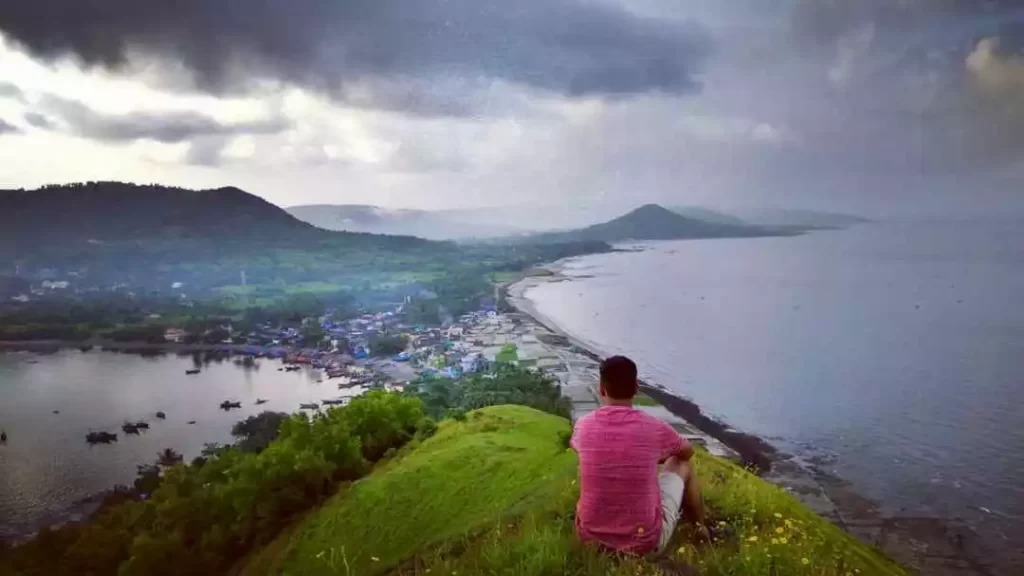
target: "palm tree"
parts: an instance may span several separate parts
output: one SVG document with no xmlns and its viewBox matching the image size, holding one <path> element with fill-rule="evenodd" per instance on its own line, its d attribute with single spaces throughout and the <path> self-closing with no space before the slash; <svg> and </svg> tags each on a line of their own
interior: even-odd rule
<svg viewBox="0 0 1024 576">
<path fill-rule="evenodd" d="M 183 461 L 183 455 L 170 448 L 166 448 L 158 454 L 158 459 L 157 461 L 160 466 L 169 467 Z"/>
</svg>

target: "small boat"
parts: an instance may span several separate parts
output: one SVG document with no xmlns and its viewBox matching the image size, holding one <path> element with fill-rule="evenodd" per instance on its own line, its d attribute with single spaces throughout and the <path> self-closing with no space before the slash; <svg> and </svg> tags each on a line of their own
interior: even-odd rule
<svg viewBox="0 0 1024 576">
<path fill-rule="evenodd" d="M 348 398 L 341 398 L 339 399 L 326 399 L 321 401 L 322 404 L 331 406 L 338 405 L 343 405 L 348 402 Z"/>
<path fill-rule="evenodd" d="M 319 404 L 315 403 L 304 403 L 300 404 L 300 409 L 307 409 L 314 410 L 319 409 Z"/>
<path fill-rule="evenodd" d="M 135 427 L 141 430 L 144 429 L 149 429 L 150 427 L 148 423 L 149 422 L 141 421 L 135 423 Z"/>
<path fill-rule="evenodd" d="M 53 410 L 52 413 L 55 414 L 60 414 L 60 410 Z"/>
<path fill-rule="evenodd" d="M 197 422 L 195 420 L 191 420 L 186 423 L 189 425 L 193 425 Z"/>
<path fill-rule="evenodd" d="M 220 408 L 225 411 L 236 408 L 241 408 L 241 402 L 233 402 L 225 400 L 220 404 Z"/>
<path fill-rule="evenodd" d="M 7 440 L 7 436 L 6 431 L 0 431 L 0 443 L 5 444 L 6 444 Z"/>
<path fill-rule="evenodd" d="M 106 432 L 91 432 L 86 435 L 86 439 L 89 444 L 93 444 L 102 443 L 107 444 L 117 441 L 117 434 Z"/>
<path fill-rule="evenodd" d="M 185 371 L 186 375 L 195 375 L 200 373 L 200 369 L 189 369 Z"/>
<path fill-rule="evenodd" d="M 134 423 L 126 422 L 122 425 L 122 429 L 125 434 L 135 434 L 135 435 L 139 434 L 139 427 Z"/>
<path fill-rule="evenodd" d="M 166 415 L 163 411 L 159 411 L 154 415 L 159 419 L 166 419 Z"/>
<path fill-rule="evenodd" d="M 255 403 L 256 405 L 260 405 L 264 404 L 268 402 L 268 400 L 260 398 L 258 398 Z"/>
</svg>

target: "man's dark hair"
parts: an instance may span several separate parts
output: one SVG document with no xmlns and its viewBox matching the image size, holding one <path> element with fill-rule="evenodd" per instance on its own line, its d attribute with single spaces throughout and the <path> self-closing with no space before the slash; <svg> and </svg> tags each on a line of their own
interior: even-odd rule
<svg viewBox="0 0 1024 576">
<path fill-rule="evenodd" d="M 612 399 L 621 400 L 627 400 L 633 398 L 638 390 L 637 377 L 638 373 L 636 363 L 624 356 L 613 356 L 604 360 L 600 366 L 600 379 L 606 395 Z"/>
</svg>

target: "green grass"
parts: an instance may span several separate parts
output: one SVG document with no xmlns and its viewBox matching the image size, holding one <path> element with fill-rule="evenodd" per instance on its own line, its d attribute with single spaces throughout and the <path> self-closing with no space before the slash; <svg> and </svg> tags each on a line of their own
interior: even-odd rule
<svg viewBox="0 0 1024 576">
<path fill-rule="evenodd" d="M 638 394 L 634 396 L 633 401 L 634 406 L 660 406 L 660 404 L 652 398 L 642 393 L 638 393 Z"/>
<path fill-rule="evenodd" d="M 686 526 L 678 528 L 668 552 L 659 558 L 622 558 L 605 555 L 575 540 L 573 512 L 578 493 L 576 455 L 565 447 L 568 421 L 520 406 L 498 406 L 472 412 L 464 422 L 444 421 L 433 438 L 407 448 L 366 478 L 352 484 L 248 561 L 243 574 L 439 575 L 536 575 L 673 574 L 681 564 L 696 567 L 703 575 L 903 575 L 904 571 L 873 549 L 857 541 L 814 514 L 784 492 L 731 463 L 700 452 L 695 460 L 710 516 L 729 535 L 714 544 L 698 544 Z"/>
<path fill-rule="evenodd" d="M 502 348 L 496 355 L 495 362 L 516 362 L 518 359 L 518 355 L 517 346 L 514 344 L 505 344 Z"/>
<path fill-rule="evenodd" d="M 498 271 L 500 272 L 494 272 L 490 274 L 490 278 L 493 283 L 500 284 L 510 283 L 519 279 L 524 275 L 520 272 Z"/>
</svg>

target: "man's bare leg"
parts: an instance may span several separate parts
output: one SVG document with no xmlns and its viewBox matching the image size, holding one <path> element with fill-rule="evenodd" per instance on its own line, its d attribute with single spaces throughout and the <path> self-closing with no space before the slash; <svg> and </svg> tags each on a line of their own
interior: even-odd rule
<svg viewBox="0 0 1024 576">
<path fill-rule="evenodd" d="M 675 457 L 671 457 L 665 463 L 664 471 L 678 474 L 685 481 L 681 507 L 681 511 L 685 518 L 692 523 L 700 530 L 705 529 L 705 523 L 702 497 L 698 481 L 690 464 Z"/>
</svg>

